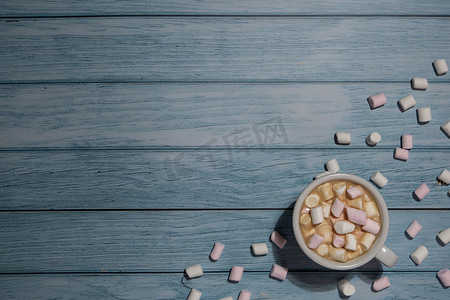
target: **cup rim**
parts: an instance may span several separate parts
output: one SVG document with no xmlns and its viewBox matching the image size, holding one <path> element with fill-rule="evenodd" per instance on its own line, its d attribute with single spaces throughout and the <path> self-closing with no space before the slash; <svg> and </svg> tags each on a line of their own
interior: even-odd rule
<svg viewBox="0 0 450 300">
<path fill-rule="evenodd" d="M 313 181 L 304 188 L 296 201 L 293 212 L 292 222 L 294 234 L 298 244 L 304 253 L 312 260 L 318 264 L 327 268 L 337 270 L 346 270 L 353 269 L 365 264 L 374 258 L 382 248 L 384 245 L 388 234 L 389 226 L 389 221 L 388 210 L 385 202 L 379 191 L 368 181 L 356 175 L 340 173 L 335 173 L 324 176 Z M 344 263 L 327 259 L 322 257 L 314 252 L 307 246 L 300 229 L 299 218 L 302 205 L 307 196 L 313 189 L 322 184 L 333 180 L 348 180 L 365 187 L 372 195 L 377 204 L 380 214 L 380 221 L 382 225 L 381 229 L 376 240 L 370 249 L 364 254 L 356 258 Z"/>
</svg>

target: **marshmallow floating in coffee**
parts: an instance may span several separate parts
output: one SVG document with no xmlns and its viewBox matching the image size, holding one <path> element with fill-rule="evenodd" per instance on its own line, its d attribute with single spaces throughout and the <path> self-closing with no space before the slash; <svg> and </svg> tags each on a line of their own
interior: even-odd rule
<svg viewBox="0 0 450 300">
<path fill-rule="evenodd" d="M 352 187 L 347 189 L 347 194 L 348 198 L 353 199 L 357 198 L 358 197 L 363 196 L 364 192 L 360 186 L 354 186 Z"/>
<path fill-rule="evenodd" d="M 390 286 L 390 281 L 388 277 L 389 276 L 384 276 L 380 278 L 375 280 L 372 285 L 373 290 L 378 292 Z"/>
<path fill-rule="evenodd" d="M 422 228 L 422 227 L 419 222 L 418 223 L 415 219 L 409 226 L 406 230 L 406 233 L 412 238 L 414 238 Z"/>
<path fill-rule="evenodd" d="M 415 106 L 416 104 L 416 102 L 413 96 L 411 94 L 402 98 L 397 102 L 399 106 L 401 111 L 403 112 Z"/>
<path fill-rule="evenodd" d="M 450 285 L 450 270 L 447 268 L 443 269 L 441 269 L 437 274 L 437 275 L 441 282 L 444 287 L 449 287 Z"/>
<path fill-rule="evenodd" d="M 273 278 L 277 279 L 281 281 L 285 279 L 287 275 L 288 269 L 277 264 L 273 264 L 270 274 L 270 277 Z"/>
<path fill-rule="evenodd" d="M 344 262 L 346 261 L 346 250 L 342 248 L 336 248 L 332 246 L 331 246 L 329 251 L 329 255 L 332 259 L 337 261 Z"/>
<path fill-rule="evenodd" d="M 351 143 L 351 137 L 350 133 L 344 132 L 336 132 L 335 135 L 335 139 L 337 144 L 343 145 L 347 145 Z"/>
<path fill-rule="evenodd" d="M 231 270 L 230 271 L 228 280 L 234 282 L 239 282 L 242 278 L 243 273 L 244 269 L 243 267 L 239 266 L 233 266 Z"/>
<path fill-rule="evenodd" d="M 377 234 L 379 232 L 380 228 L 380 224 L 377 222 L 371 219 L 367 219 L 367 220 L 366 224 L 362 227 L 363 230 L 369 232 L 373 234 Z"/>
<path fill-rule="evenodd" d="M 370 146 L 374 146 L 380 142 L 381 140 L 381 135 L 377 132 L 372 132 L 366 139 L 366 143 Z"/>
<path fill-rule="evenodd" d="M 401 148 L 396 148 L 394 154 L 394 158 L 400 160 L 407 161 L 409 158 L 409 151 Z"/>
<path fill-rule="evenodd" d="M 386 97 L 384 93 L 378 93 L 368 97 L 368 99 L 367 99 L 372 110 L 379 107 L 385 105 L 387 101 Z"/>
<path fill-rule="evenodd" d="M 327 171 L 334 173 L 338 173 L 340 170 L 339 164 L 338 164 L 337 160 L 333 158 L 333 159 L 330 160 L 326 162 L 325 166 Z"/>
<path fill-rule="evenodd" d="M 199 264 L 195 264 L 197 265 L 193 265 L 186 268 L 185 271 L 187 275 L 190 279 L 202 276 L 203 274 L 202 266 Z"/>
<path fill-rule="evenodd" d="M 378 171 L 374 172 L 370 178 L 370 180 L 376 184 L 379 188 L 383 188 L 388 182 L 388 179 L 382 174 Z"/>
<path fill-rule="evenodd" d="M 413 79 L 412 77 L 411 83 L 412 89 L 417 90 L 426 90 L 428 87 L 428 82 L 426 78 L 424 78 L 414 77 Z"/>
<path fill-rule="evenodd" d="M 202 295 L 202 293 L 198 290 L 194 288 L 192 288 L 188 297 L 187 300 L 200 300 Z"/>
<path fill-rule="evenodd" d="M 367 221 L 367 216 L 366 212 L 363 211 L 355 208 L 349 207 L 346 208 L 346 209 L 348 220 L 353 223 L 360 225 L 365 225 Z"/>
<path fill-rule="evenodd" d="M 376 238 L 377 237 L 373 234 L 367 232 L 363 234 L 361 238 L 361 244 L 364 250 L 367 251 L 372 245 Z"/>
<path fill-rule="evenodd" d="M 268 253 L 268 248 L 266 244 L 264 243 L 253 243 L 251 247 L 253 254 L 257 256 L 267 255 Z"/>
<path fill-rule="evenodd" d="M 421 264 L 423 261 L 428 255 L 428 251 L 426 247 L 424 246 L 419 246 L 410 256 L 411 260 L 417 265 Z"/>
<path fill-rule="evenodd" d="M 448 184 L 450 184 L 450 171 L 449 171 L 446 169 L 444 169 L 438 176 L 438 178 L 439 180 L 447 185 Z"/>
<path fill-rule="evenodd" d="M 338 288 L 344 296 L 348 297 L 352 296 L 355 292 L 356 290 L 354 286 L 347 280 L 345 279 L 341 279 L 338 283 Z"/>
<path fill-rule="evenodd" d="M 333 201 L 333 203 L 331 207 L 331 213 L 337 218 L 341 215 L 345 207 L 345 204 L 337 198 Z"/>
<path fill-rule="evenodd" d="M 445 59 L 436 59 L 432 64 L 436 75 L 439 76 L 445 75 L 448 71 L 448 67 L 446 62 Z"/>
<path fill-rule="evenodd" d="M 446 122 L 442 125 L 441 124 L 441 129 L 445 132 L 448 137 L 450 138 L 450 120 L 449 120 Z"/>
<path fill-rule="evenodd" d="M 345 236 L 341 235 L 334 234 L 333 237 L 333 242 L 332 242 L 334 247 L 339 248 L 343 247 L 345 243 Z"/>
<path fill-rule="evenodd" d="M 216 242 L 210 254 L 211 261 L 212 260 L 217 261 L 220 257 L 222 253 L 225 246 L 225 245 L 219 242 Z"/>
<path fill-rule="evenodd" d="M 344 194 L 346 190 L 346 186 L 345 182 L 339 182 L 341 183 L 334 184 L 332 190 L 333 188 L 333 190 L 336 194 L 337 195 L 339 196 Z"/>
<path fill-rule="evenodd" d="M 437 236 L 441 242 L 445 245 L 449 243 L 450 241 L 450 228 L 448 228 L 440 232 Z"/>
<path fill-rule="evenodd" d="M 355 225 L 348 221 L 345 220 L 337 222 L 334 224 L 334 228 L 337 234 L 346 234 L 351 232 L 355 229 Z"/>
<path fill-rule="evenodd" d="M 322 206 L 316 206 L 310 210 L 310 212 L 312 223 L 313 224 L 315 225 L 320 223 L 324 221 L 323 211 Z"/>
<path fill-rule="evenodd" d="M 315 233 L 312 237 L 311 236 L 308 242 L 308 247 L 312 249 L 316 249 L 324 240 L 324 237 L 319 235 L 320 234 Z"/>
<path fill-rule="evenodd" d="M 345 249 L 355 251 L 357 246 L 357 240 L 355 236 L 355 235 L 351 234 L 346 234 L 346 236 Z"/>
<path fill-rule="evenodd" d="M 287 241 L 283 236 L 276 231 L 274 231 L 271 235 L 271 241 L 275 244 L 281 249 L 284 247 Z"/>
<path fill-rule="evenodd" d="M 401 137 L 401 148 L 409 150 L 413 148 L 413 136 L 408 134 L 403 134 Z"/>
<path fill-rule="evenodd" d="M 250 300 L 251 296 L 251 292 L 249 290 L 243 289 L 240 293 L 238 297 L 238 300 Z"/>
<path fill-rule="evenodd" d="M 430 190 L 426 184 L 424 183 L 422 183 L 419 187 L 418 186 L 414 192 L 418 199 L 422 200 L 430 191 Z"/>
</svg>

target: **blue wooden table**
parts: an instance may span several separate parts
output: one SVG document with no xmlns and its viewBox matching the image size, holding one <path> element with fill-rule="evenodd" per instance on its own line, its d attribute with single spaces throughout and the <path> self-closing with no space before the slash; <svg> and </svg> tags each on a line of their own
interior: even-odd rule
<svg viewBox="0 0 450 300">
<path fill-rule="evenodd" d="M 433 0 L 367 1 L 218 0 L 34 1 L 3 0 L 0 4 L 0 299 L 186 299 L 191 287 L 203 291 L 202 299 L 237 298 L 240 289 L 252 290 L 252 299 L 341 299 L 336 287 L 338 279 L 347 278 L 356 286 L 355 299 L 448 299 L 450 294 L 435 277 L 438 269 L 450 267 L 450 246 L 441 246 L 436 239 L 437 232 L 450 226 L 448 186 L 439 186 L 435 177 L 445 168 L 450 169 L 449 139 L 439 127 L 450 118 L 450 76 L 435 76 L 431 63 L 443 57 L 450 64 L 450 2 Z M 367 178 L 378 169 L 390 180 L 380 191 L 388 204 L 391 224 L 386 244 L 400 256 L 397 265 L 389 270 L 375 260 L 355 270 L 341 272 L 325 270 L 305 257 L 295 241 L 291 227 L 292 207 L 300 192 L 332 157 L 337 159 L 343 172 Z M 418 107 L 431 106 L 433 120 L 424 126 L 417 123 L 415 108 L 401 113 L 396 101 L 412 92 Z M 403 133 L 414 135 L 414 147 L 407 162 L 392 159 Z M 366 98 L 381 91 L 389 98 L 386 106 L 370 111 Z M 281 282 L 268 278 L 273 262 L 289 268 L 287 279 Z M 371 290 L 372 280 L 388 274 L 392 286 L 378 294 Z M 353 140 L 350 146 L 337 146 L 332 139 L 335 131 L 350 131 Z M 183 275 L 184 268 L 200 263 L 205 273 L 199 279 L 186 280 Z M 421 244 L 431 253 L 418 267 L 408 256 Z M 244 266 L 243 280 L 236 284 L 227 282 L 228 272 L 233 265 Z M 428 77 L 429 87 L 426 91 L 412 91 L 409 82 L 412 77 Z M 424 228 L 414 240 L 406 238 L 404 231 L 415 218 Z M 269 247 L 268 256 L 252 257 L 249 245 L 265 241 Z M 212 262 L 207 258 L 217 240 L 226 245 L 220 261 Z M 413 200 L 412 191 L 424 181 L 432 191 L 421 201 Z M 268 240 L 274 229 L 289 239 L 282 251 Z M 365 145 L 365 137 L 375 130 L 383 139 L 375 148 Z"/>
</svg>

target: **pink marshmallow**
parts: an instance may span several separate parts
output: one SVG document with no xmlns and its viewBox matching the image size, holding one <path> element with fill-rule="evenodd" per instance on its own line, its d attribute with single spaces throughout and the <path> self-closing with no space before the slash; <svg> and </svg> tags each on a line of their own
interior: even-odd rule
<svg viewBox="0 0 450 300">
<path fill-rule="evenodd" d="M 363 211 L 355 208 L 350 207 L 346 207 L 347 215 L 349 221 L 356 224 L 362 225 L 366 225 L 367 221 L 368 221 L 366 212 Z"/>
<path fill-rule="evenodd" d="M 342 212 L 345 207 L 345 204 L 343 202 L 336 198 L 333 203 L 331 209 L 332 214 L 337 218 L 341 215 Z"/>
<path fill-rule="evenodd" d="M 240 293 L 238 297 L 238 300 L 250 300 L 251 296 L 251 292 L 249 290 L 243 289 Z"/>
<path fill-rule="evenodd" d="M 441 269 L 437 274 L 438 277 L 442 283 L 445 287 L 449 287 L 450 285 L 450 271 L 447 267 L 446 269 Z"/>
<path fill-rule="evenodd" d="M 400 148 L 396 148 L 394 154 L 394 158 L 400 160 L 407 161 L 409 158 L 409 151 L 405 149 Z"/>
<path fill-rule="evenodd" d="M 243 274 L 244 268 L 239 266 L 233 266 L 230 272 L 228 280 L 234 282 L 239 282 L 241 279 Z"/>
<path fill-rule="evenodd" d="M 404 134 L 401 137 L 401 144 L 403 149 L 407 149 L 408 150 L 413 148 L 413 137 L 412 135 Z"/>
<path fill-rule="evenodd" d="M 385 276 L 378 279 L 373 282 L 373 289 L 378 292 L 390 286 L 390 282 L 388 277 L 386 276 Z"/>
<path fill-rule="evenodd" d="M 421 200 L 431 191 L 425 183 L 422 183 L 414 192 L 415 195 Z"/>
<path fill-rule="evenodd" d="M 371 108 L 374 109 L 381 106 L 385 105 L 387 101 L 386 96 L 383 94 L 385 93 L 378 93 L 371 96 L 367 99 Z"/>
<path fill-rule="evenodd" d="M 412 238 L 414 238 L 422 228 L 422 227 L 415 219 L 409 226 L 406 230 L 406 233 Z"/>
<path fill-rule="evenodd" d="M 371 219 L 367 219 L 367 220 L 366 224 L 362 227 L 362 229 L 368 232 L 373 234 L 377 234 L 379 232 L 380 228 L 380 224 L 375 221 L 374 221 Z"/>
<path fill-rule="evenodd" d="M 316 248 L 323 242 L 324 238 L 324 237 L 319 235 L 316 233 L 309 239 L 308 243 L 308 247 L 312 249 L 314 249 Z"/>
<path fill-rule="evenodd" d="M 344 246 L 345 242 L 344 236 L 343 235 L 339 235 L 335 234 L 333 236 L 333 246 L 336 248 L 340 248 Z"/>
<path fill-rule="evenodd" d="M 273 264 L 270 274 L 270 277 L 283 281 L 285 279 L 287 275 L 288 269 L 277 264 Z"/>
<path fill-rule="evenodd" d="M 225 246 L 225 245 L 219 242 L 216 242 L 210 254 L 210 258 L 215 261 L 217 261 L 220 257 L 222 253 Z"/>
<path fill-rule="evenodd" d="M 347 195 L 350 199 L 354 199 L 359 197 L 363 195 L 364 193 L 360 186 L 355 186 L 348 189 L 347 190 Z"/>
<path fill-rule="evenodd" d="M 283 236 L 276 231 L 274 231 L 271 235 L 271 241 L 275 244 L 281 249 L 284 247 L 287 241 Z"/>
</svg>

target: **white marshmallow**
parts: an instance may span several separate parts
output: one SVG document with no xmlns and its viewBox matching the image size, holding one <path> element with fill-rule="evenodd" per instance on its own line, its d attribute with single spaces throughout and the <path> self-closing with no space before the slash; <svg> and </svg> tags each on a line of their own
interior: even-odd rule
<svg viewBox="0 0 450 300">
<path fill-rule="evenodd" d="M 336 132 L 335 135 L 336 143 L 339 144 L 343 145 L 347 145 L 351 143 L 351 137 L 350 133 L 344 132 Z"/>
<path fill-rule="evenodd" d="M 329 250 L 329 246 L 325 244 L 322 244 L 317 247 L 319 248 L 316 248 L 317 253 L 321 256 L 324 256 L 328 254 Z"/>
<path fill-rule="evenodd" d="M 419 246 L 410 256 L 410 257 L 413 261 L 415 263 L 418 265 L 428 256 L 428 251 L 426 247 L 424 246 Z"/>
<path fill-rule="evenodd" d="M 187 299 L 188 300 L 200 300 L 200 299 L 202 295 L 202 293 L 198 290 L 194 288 L 192 288 L 190 293 Z"/>
<path fill-rule="evenodd" d="M 323 172 L 318 174 L 314 176 L 313 180 L 314 178 L 314 180 L 328 175 L 334 174 L 333 172 L 325 171 Z"/>
<path fill-rule="evenodd" d="M 366 139 L 366 143 L 371 146 L 374 146 L 381 141 L 381 135 L 377 132 L 372 132 Z"/>
<path fill-rule="evenodd" d="M 450 184 L 450 171 L 449 171 L 446 169 L 445 169 L 438 175 L 438 179 L 443 182 L 447 185 Z"/>
<path fill-rule="evenodd" d="M 367 251 L 372 245 L 376 238 L 376 236 L 370 233 L 366 232 L 367 233 L 364 233 L 362 237 L 360 242 L 363 248 L 363 249 Z"/>
<path fill-rule="evenodd" d="M 351 296 L 355 293 L 356 289 L 355 288 L 349 281 L 345 279 L 341 279 L 338 283 L 338 288 L 341 292 L 341 293 L 347 297 Z"/>
<path fill-rule="evenodd" d="M 417 108 L 417 114 L 418 122 L 421 123 L 426 123 L 430 121 L 431 121 L 432 118 L 431 113 L 431 109 L 432 108 L 428 107 Z"/>
<path fill-rule="evenodd" d="M 187 275 L 190 279 L 202 276 L 203 274 L 202 266 L 199 264 L 198 264 L 186 268 L 185 271 Z"/>
<path fill-rule="evenodd" d="M 355 229 L 355 225 L 352 223 L 348 221 L 344 220 L 345 221 L 340 221 L 335 223 L 334 226 L 336 233 L 341 234 L 346 234 L 351 232 Z"/>
<path fill-rule="evenodd" d="M 269 251 L 268 252 L 268 248 L 266 244 L 267 243 L 255 243 L 251 246 L 253 254 L 257 256 L 267 255 Z"/>
<path fill-rule="evenodd" d="M 340 168 L 338 163 L 336 159 L 332 159 L 328 161 L 327 162 L 325 166 L 326 166 L 327 171 L 334 173 L 336 173 L 340 171 Z"/>
<path fill-rule="evenodd" d="M 337 248 L 330 246 L 329 255 L 332 259 L 337 261 L 344 262 L 345 262 L 346 258 L 346 250 L 342 248 Z"/>
<path fill-rule="evenodd" d="M 326 202 L 322 202 L 321 205 L 323 210 L 323 214 L 324 218 L 329 218 L 330 216 L 331 205 L 330 204 Z"/>
<path fill-rule="evenodd" d="M 374 172 L 376 173 L 373 173 L 370 179 L 372 181 L 380 188 L 384 187 L 388 182 L 388 179 L 382 174 L 378 171 Z"/>
<path fill-rule="evenodd" d="M 411 81 L 412 88 L 418 90 L 426 90 L 428 86 L 428 82 L 426 78 L 422 78 L 414 77 Z"/>
<path fill-rule="evenodd" d="M 314 225 L 319 224 L 324 221 L 324 219 L 323 210 L 321 206 L 316 206 L 310 210 L 311 218 L 312 222 Z"/>
<path fill-rule="evenodd" d="M 357 241 L 355 235 L 351 234 L 346 234 L 346 236 L 345 249 L 355 251 L 357 246 Z"/>
<path fill-rule="evenodd" d="M 319 195 L 315 194 L 309 194 L 305 200 L 305 203 L 307 207 L 311 208 L 315 207 L 319 205 L 320 198 Z"/>
<path fill-rule="evenodd" d="M 403 112 L 411 108 L 416 105 L 416 102 L 413 96 L 411 94 L 398 100 L 398 104 L 400 107 L 402 112 Z"/>
<path fill-rule="evenodd" d="M 322 197 L 322 200 L 327 200 L 331 199 L 334 195 L 332 189 L 331 184 L 327 182 L 323 184 L 318 187 L 318 190 Z"/>
<path fill-rule="evenodd" d="M 437 235 L 438 237 L 444 245 L 448 244 L 450 241 L 450 228 L 448 228 L 442 231 Z"/>
<path fill-rule="evenodd" d="M 339 196 L 345 193 L 346 191 L 346 186 L 345 182 L 341 182 L 341 183 L 334 184 L 333 187 L 333 191 Z"/>
<path fill-rule="evenodd" d="M 442 125 L 441 124 L 441 128 L 446 134 L 450 139 L 450 120 L 447 121 L 447 122 Z"/>
<path fill-rule="evenodd" d="M 433 64 L 434 70 L 437 76 L 445 75 L 448 71 L 448 67 L 446 62 L 445 59 L 438 59 L 433 62 Z"/>
</svg>

